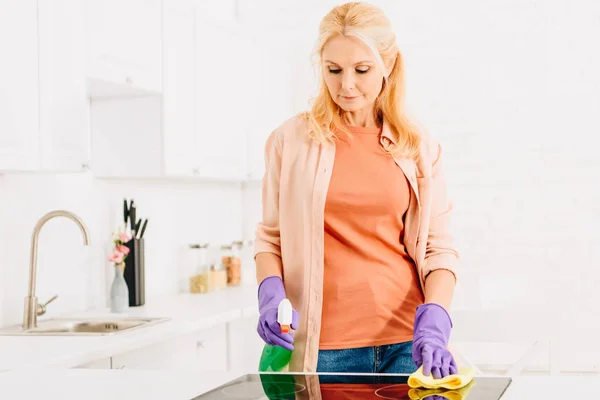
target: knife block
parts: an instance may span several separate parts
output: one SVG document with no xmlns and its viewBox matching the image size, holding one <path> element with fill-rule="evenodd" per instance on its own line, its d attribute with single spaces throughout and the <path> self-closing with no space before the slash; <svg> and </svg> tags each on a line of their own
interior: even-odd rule
<svg viewBox="0 0 600 400">
<path fill-rule="evenodd" d="M 130 251 L 125 261 L 124 278 L 127 284 L 129 293 L 129 306 L 131 307 L 140 306 L 145 304 L 145 273 L 144 238 L 140 239 L 132 238 L 126 245 Z"/>
</svg>

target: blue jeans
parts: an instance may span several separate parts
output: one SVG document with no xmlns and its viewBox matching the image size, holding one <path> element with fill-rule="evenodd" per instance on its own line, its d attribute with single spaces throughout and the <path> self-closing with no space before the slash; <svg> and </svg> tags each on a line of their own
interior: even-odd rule
<svg viewBox="0 0 600 400">
<path fill-rule="evenodd" d="M 395 344 L 351 349 L 331 350 L 319 350 L 317 368 L 317 372 L 322 372 L 331 373 L 335 372 L 348 373 L 380 373 L 411 374 L 418 369 L 412 358 L 412 341 Z"/>
</svg>

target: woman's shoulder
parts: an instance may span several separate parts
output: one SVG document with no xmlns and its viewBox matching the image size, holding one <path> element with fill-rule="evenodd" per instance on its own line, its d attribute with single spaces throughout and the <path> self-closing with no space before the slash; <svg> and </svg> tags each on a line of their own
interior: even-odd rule
<svg viewBox="0 0 600 400">
<path fill-rule="evenodd" d="M 442 153 L 442 148 L 439 141 L 430 133 L 425 130 L 419 130 L 420 144 L 419 156 L 416 165 L 417 163 L 418 174 L 422 177 L 431 176 L 433 170 L 440 160 Z"/>
<path fill-rule="evenodd" d="M 295 141 L 300 139 L 304 139 L 308 138 L 309 124 L 308 113 L 300 113 L 289 118 L 284 121 L 274 130 L 273 134 L 277 136 L 279 140 L 283 142 L 288 141 Z"/>
<path fill-rule="evenodd" d="M 428 160 L 433 163 L 439 156 L 441 149 L 440 143 L 432 134 L 422 128 L 420 131 L 420 157 Z"/>
</svg>

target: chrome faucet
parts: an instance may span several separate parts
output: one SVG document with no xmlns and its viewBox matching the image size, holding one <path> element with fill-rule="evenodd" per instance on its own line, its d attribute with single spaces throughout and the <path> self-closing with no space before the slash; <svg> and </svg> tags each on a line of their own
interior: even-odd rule
<svg viewBox="0 0 600 400">
<path fill-rule="evenodd" d="M 37 262 L 37 252 L 39 232 L 47 221 L 55 217 L 65 217 L 74 221 L 79 227 L 83 235 L 84 241 L 84 245 L 89 245 L 89 234 L 87 229 L 80 218 L 69 211 L 61 210 L 57 210 L 48 213 L 40 218 L 34 228 L 32 236 L 31 247 L 29 275 L 29 284 L 28 295 L 25 299 L 23 326 L 24 329 L 37 328 L 37 317 L 45 314 L 47 305 L 58 297 L 56 295 L 42 305 L 38 304 L 38 300 L 35 295 Z"/>
</svg>

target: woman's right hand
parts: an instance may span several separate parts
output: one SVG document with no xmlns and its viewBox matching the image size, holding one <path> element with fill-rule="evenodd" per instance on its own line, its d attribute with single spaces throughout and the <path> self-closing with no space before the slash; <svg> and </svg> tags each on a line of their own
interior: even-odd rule
<svg viewBox="0 0 600 400">
<path fill-rule="evenodd" d="M 280 346 L 291 351 L 294 349 L 293 342 L 293 335 L 286 333 L 282 333 L 281 327 L 277 320 L 279 303 L 286 298 L 286 295 L 282 279 L 277 276 L 271 276 L 264 279 L 259 286 L 258 292 L 259 310 L 260 314 L 257 329 L 259 335 L 265 343 L 276 346 Z M 294 310 L 292 310 L 292 321 L 291 328 L 294 330 L 298 328 L 299 314 Z"/>
</svg>

